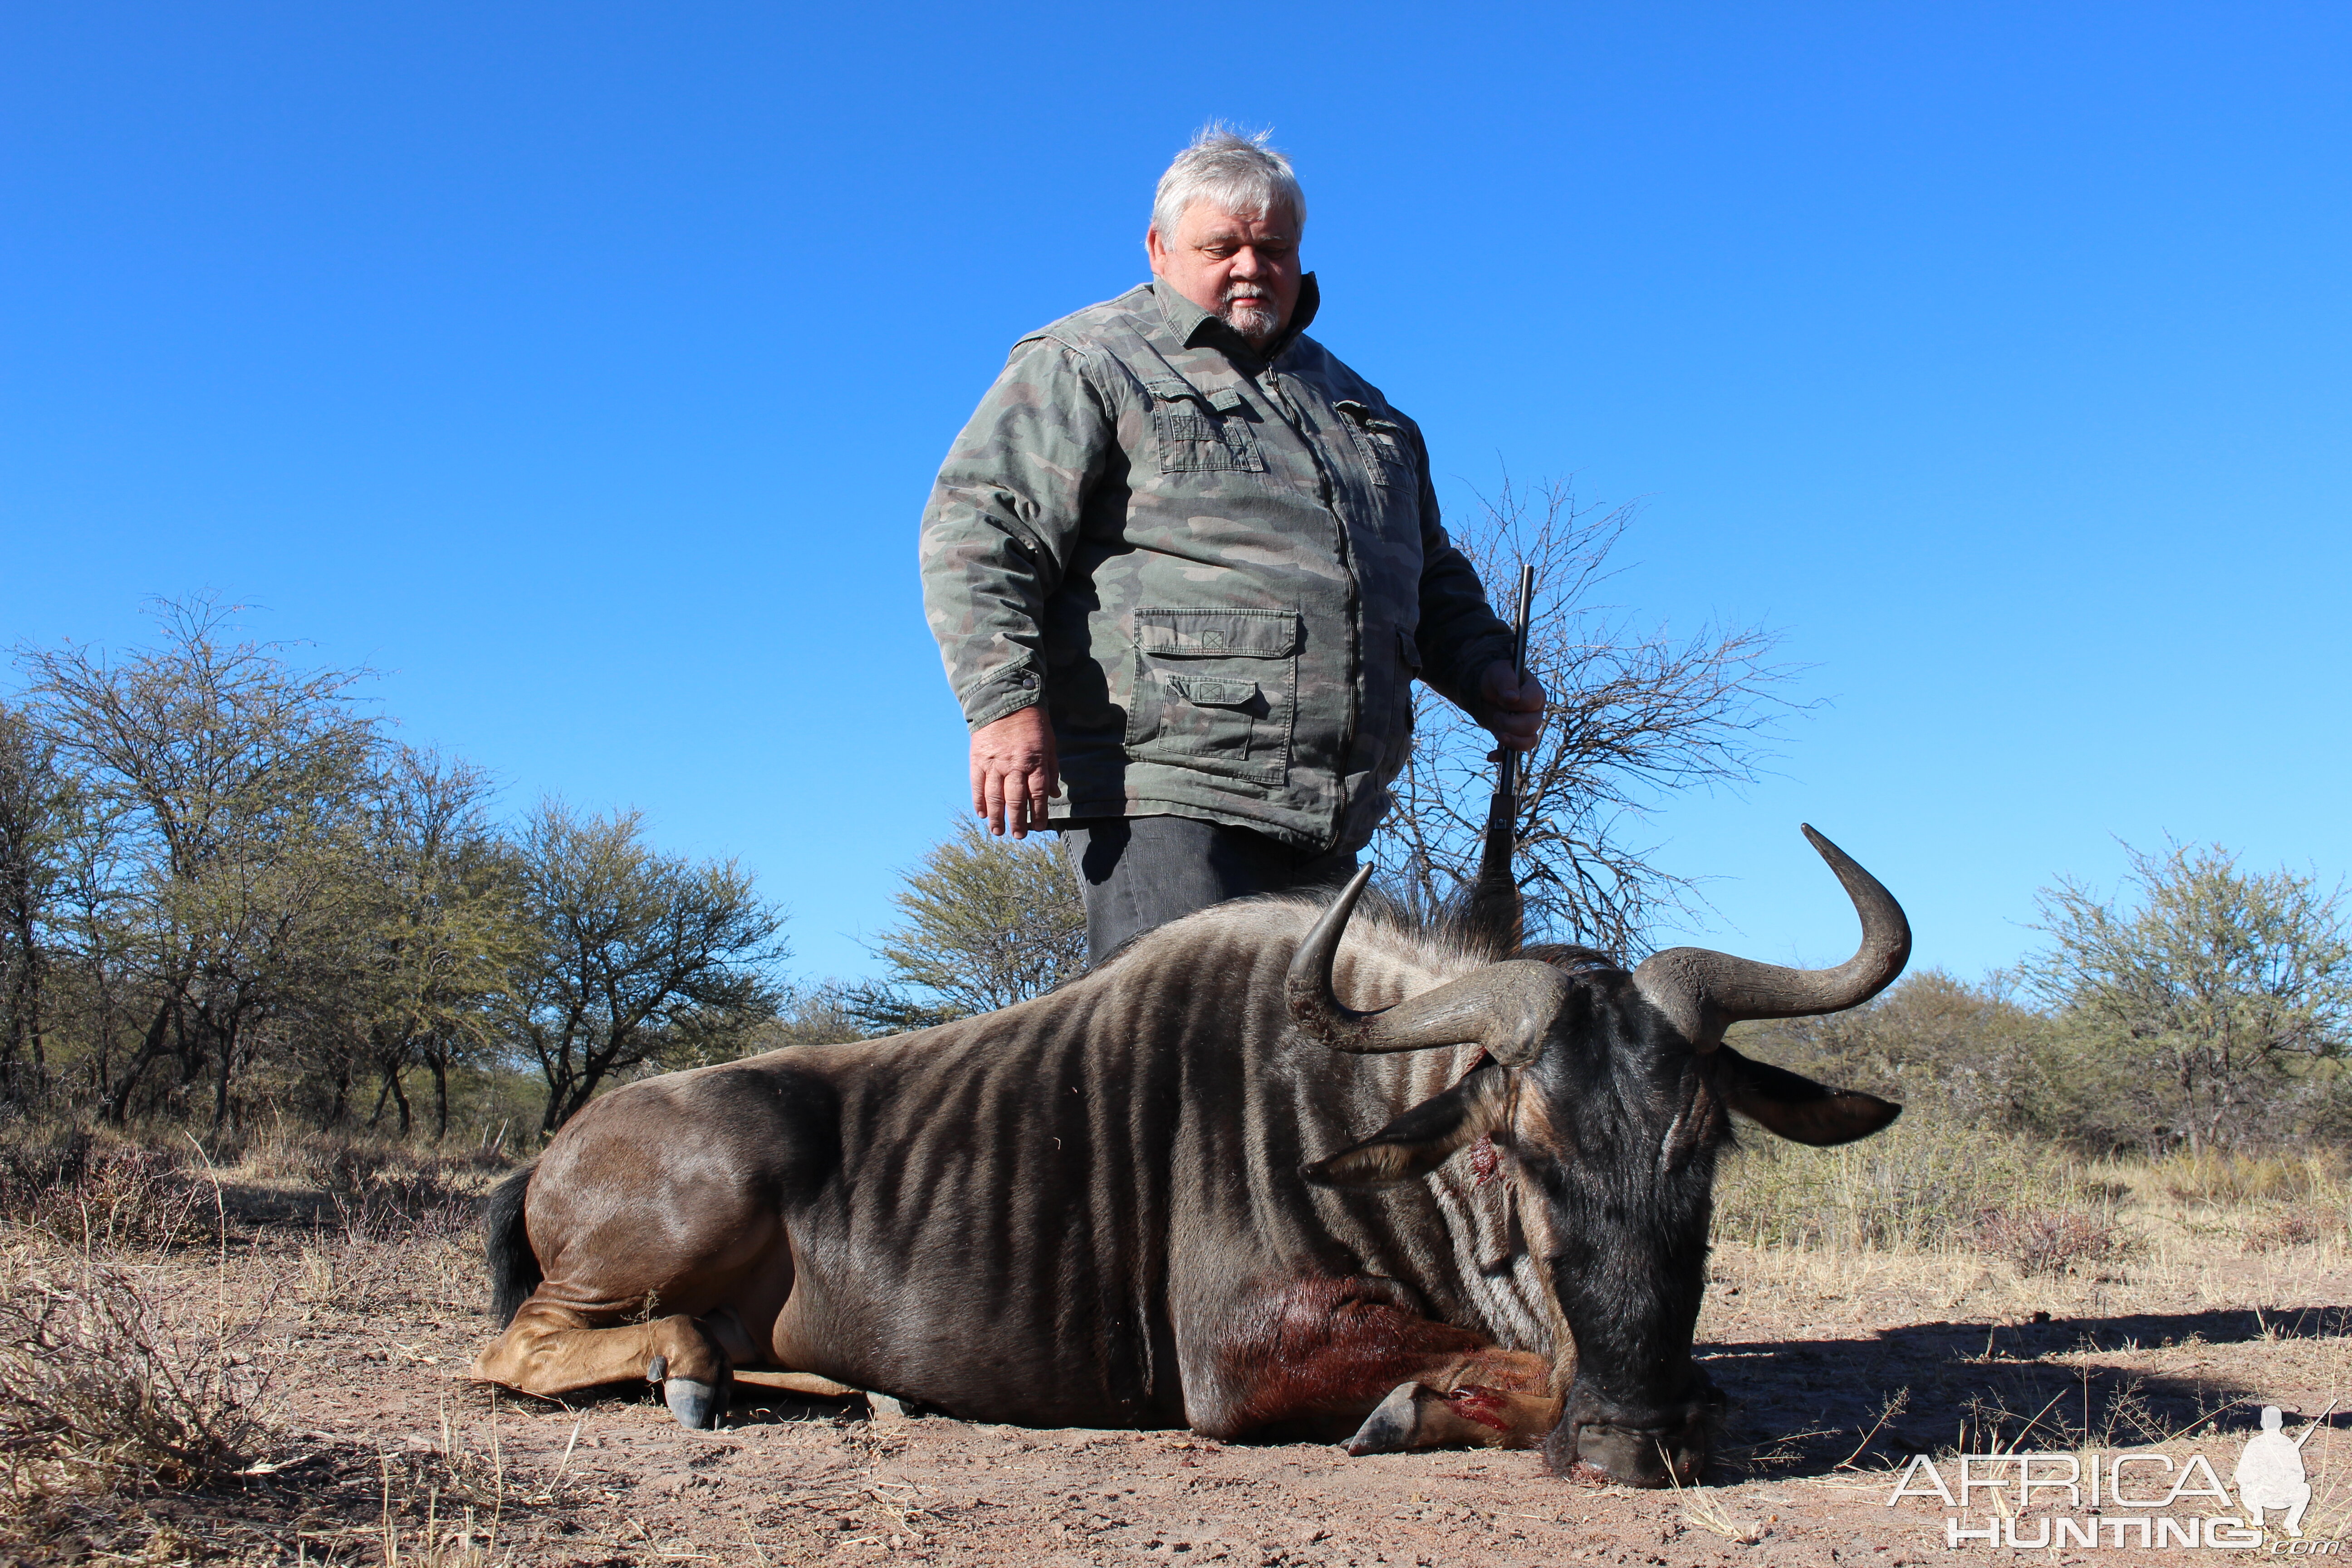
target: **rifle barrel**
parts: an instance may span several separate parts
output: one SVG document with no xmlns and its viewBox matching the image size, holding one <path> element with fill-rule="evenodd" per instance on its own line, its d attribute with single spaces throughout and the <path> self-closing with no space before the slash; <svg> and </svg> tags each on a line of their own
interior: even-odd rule
<svg viewBox="0 0 2352 1568">
<path fill-rule="evenodd" d="M 1528 654 L 1535 572 L 1533 563 L 1522 563 L 1514 620 L 1514 663 L 1516 671 L 1523 680 L 1528 671 Z M 1498 786 L 1501 793 L 1516 797 L 1519 753 L 1507 747 L 1499 747 Z"/>
<path fill-rule="evenodd" d="M 1515 659 L 1517 670 L 1523 678 L 1526 674 L 1535 572 L 1533 563 L 1522 563 L 1515 618 Z"/>
<path fill-rule="evenodd" d="M 2305 1429 L 2294 1441 L 2294 1446 L 2299 1451 L 2306 1440 L 2314 1434 L 2334 1411 L 2340 1400 L 2333 1398 L 2329 1405 L 2319 1416 L 2307 1423 Z"/>
</svg>

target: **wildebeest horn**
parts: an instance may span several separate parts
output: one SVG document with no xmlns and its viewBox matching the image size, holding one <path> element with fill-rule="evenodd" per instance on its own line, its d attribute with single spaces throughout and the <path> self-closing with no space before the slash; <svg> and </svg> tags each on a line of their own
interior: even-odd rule
<svg viewBox="0 0 2352 1568">
<path fill-rule="evenodd" d="M 1896 901 L 1875 879 L 1808 824 L 1801 831 L 1840 879 L 1861 918 L 1864 937 L 1856 954 L 1842 965 L 1825 970 L 1793 969 L 1697 948 L 1675 948 L 1656 952 L 1634 970 L 1634 984 L 1698 1049 L 1710 1051 L 1720 1043 L 1725 1026 L 1735 1021 L 1822 1015 L 1855 1006 L 1875 994 L 1901 973 L 1910 953 L 1911 938 L 1906 918 Z"/>
<path fill-rule="evenodd" d="M 1359 871 L 1301 943 L 1286 973 L 1286 993 L 1289 1015 L 1303 1030 L 1332 1048 L 1355 1053 L 1381 1053 L 1476 1043 L 1505 1066 L 1521 1066 L 1533 1059 L 1567 1001 L 1572 983 L 1552 965 L 1532 960 L 1496 963 L 1388 1008 L 1359 1013 L 1338 1001 L 1333 986 L 1333 964 L 1341 937 L 1372 871 L 1369 866 Z"/>
</svg>

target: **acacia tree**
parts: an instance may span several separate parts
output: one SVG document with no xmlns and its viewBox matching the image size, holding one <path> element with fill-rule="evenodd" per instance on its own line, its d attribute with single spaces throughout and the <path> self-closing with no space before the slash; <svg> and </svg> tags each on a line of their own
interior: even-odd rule
<svg viewBox="0 0 2352 1568">
<path fill-rule="evenodd" d="M 403 1075 L 419 1066 L 430 1075 L 434 1089 L 434 1138 L 446 1138 L 448 1121 L 448 1075 L 453 1066 L 488 1052 L 497 1044 L 496 999 L 530 945 L 516 859 L 488 816 L 491 783 L 480 768 L 415 747 L 390 747 L 368 792 L 362 849 L 369 904 L 360 943 L 352 1030 L 365 1038 L 365 1054 L 399 1110 L 400 1133 L 407 1135 L 412 1121 Z M 348 1079 L 350 1054 L 339 1063 Z"/>
<path fill-rule="evenodd" d="M 1085 972 L 1087 959 L 1086 918 L 1075 875 L 1058 838 L 993 839 L 976 820 L 965 819 L 908 872 L 894 900 L 905 921 L 883 932 L 871 949 L 889 968 L 886 984 L 851 988 L 848 1010 L 868 1026 L 890 1029 L 918 1027 L 1000 1008 L 1045 994 Z"/>
<path fill-rule="evenodd" d="M 58 763 L 54 749 L 23 711 L 0 704 L 0 1101 L 22 1105 L 42 1093 L 46 1079 L 45 1038 L 47 984 L 52 965 L 53 923 L 68 876 L 79 782 Z"/>
<path fill-rule="evenodd" d="M 2129 898 L 2102 900 L 2080 882 L 2065 878 L 2039 895 L 2042 931 L 2053 943 L 2022 972 L 2034 990 L 2078 1027 L 2088 1049 L 2124 1065 L 2150 1111 L 2197 1150 L 2245 1140 L 2276 1124 L 2301 1086 L 2326 1084 L 2314 1065 L 2343 1057 L 2352 1037 L 2352 943 L 2342 886 L 2324 890 L 2311 876 L 2241 871 L 2236 858 L 2220 847 L 2170 844 L 2159 854 L 2126 847 Z"/>
<path fill-rule="evenodd" d="M 1521 563 L 1536 568 L 1528 667 L 1550 693 L 1540 745 L 1518 763 L 1516 874 L 1528 929 L 1624 954 L 1638 948 L 1644 929 L 1659 913 L 1688 907 L 1691 885 L 1655 864 L 1654 847 L 1638 841 L 1639 827 L 1668 792 L 1695 785 L 1750 782 L 1762 755 L 1764 731 L 1789 705 L 1777 689 L 1793 671 L 1771 662 L 1777 637 L 1759 627 L 1709 626 L 1687 635 L 1643 628 L 1595 596 L 1612 575 L 1608 558 L 1634 517 L 1633 508 L 1580 505 L 1564 483 L 1524 494 L 1507 484 L 1454 540 L 1491 589 L 1517 583 Z M 1477 873 L 1494 781 L 1493 738 L 1457 708 L 1423 688 L 1416 690 L 1414 743 L 1408 764 L 1392 787 L 1396 805 L 1371 849 L 1385 885 L 1408 906 L 1430 913 L 1459 903 Z"/>
<path fill-rule="evenodd" d="M 100 1114 L 120 1123 L 146 1070 L 167 1053 L 179 1058 L 184 1084 L 211 1069 L 215 1127 L 229 1119 L 231 1078 L 268 1024 L 291 1021 L 305 1009 L 304 987 L 334 978 L 343 960 L 360 802 L 379 742 L 375 720 L 359 711 L 351 693 L 365 671 L 296 668 L 282 646 L 239 637 L 233 606 L 209 597 L 159 605 L 159 645 L 115 661 L 84 646 L 20 651 L 33 711 L 46 742 L 81 780 L 103 852 L 84 856 L 86 921 L 112 927 L 85 931 L 85 950 L 124 971 L 97 989 L 110 1005 L 136 1008 L 140 1047 L 100 1089 Z"/>
<path fill-rule="evenodd" d="M 773 1016 L 782 994 L 772 975 L 788 951 L 778 938 L 783 916 L 758 898 L 751 876 L 732 860 L 696 862 L 658 853 L 645 842 L 641 813 L 583 816 L 550 798 L 530 814 L 517 844 L 517 867 L 530 935 L 529 947 L 513 967 L 504 1005 L 506 1026 L 531 1050 L 549 1089 L 541 1131 L 551 1134 L 611 1078 L 669 1061 L 722 1058 Z"/>
</svg>

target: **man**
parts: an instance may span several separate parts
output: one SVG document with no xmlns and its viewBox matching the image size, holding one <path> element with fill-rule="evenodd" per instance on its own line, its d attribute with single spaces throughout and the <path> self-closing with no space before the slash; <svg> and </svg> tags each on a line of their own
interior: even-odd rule
<svg viewBox="0 0 2352 1568">
<path fill-rule="evenodd" d="M 1368 384 L 1303 332 L 1317 310 L 1316 279 L 1297 268 L 1306 203 L 1287 159 L 1264 143 L 1213 128 L 1177 158 L 1160 183 L 1146 241 L 1153 280 L 1024 338 L 943 464 L 923 523 L 922 568 L 928 617 L 970 728 L 973 805 L 997 834 L 1056 826 L 1076 841 L 1094 963 L 1139 932 L 1226 898 L 1342 880 L 1374 832 L 1411 744 L 1411 681 L 1422 679 L 1520 751 L 1535 744 L 1545 694 L 1513 667 L 1510 635 L 1442 528 L 1420 431 Z"/>
</svg>

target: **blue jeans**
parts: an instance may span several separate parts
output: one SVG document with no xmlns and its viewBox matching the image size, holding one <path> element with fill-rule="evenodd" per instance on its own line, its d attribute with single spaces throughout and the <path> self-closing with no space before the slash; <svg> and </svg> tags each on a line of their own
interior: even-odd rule
<svg viewBox="0 0 2352 1568">
<path fill-rule="evenodd" d="M 1229 899 L 1264 892 L 1334 889 L 1357 869 L 1356 852 L 1316 854 L 1247 829 L 1179 816 L 1071 820 L 1064 825 L 1077 866 L 1088 928 L 1089 964 L 1097 965 L 1136 935 Z"/>
</svg>

